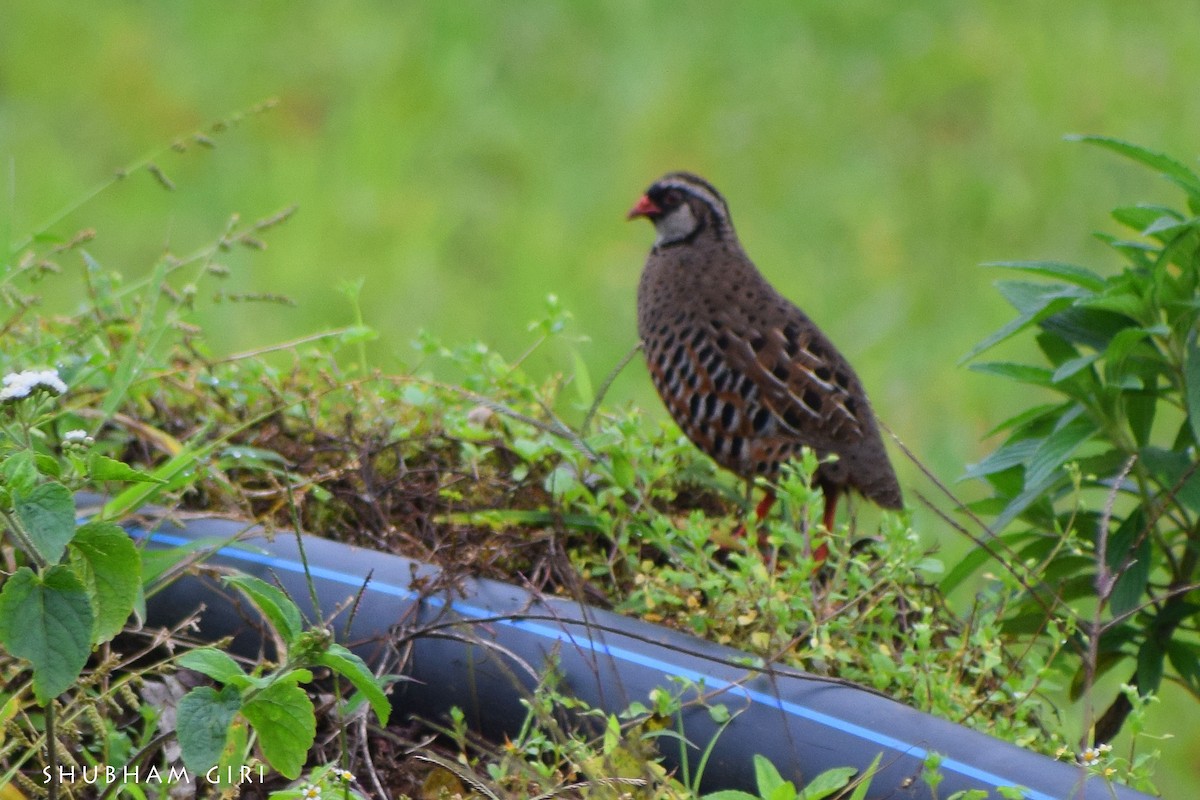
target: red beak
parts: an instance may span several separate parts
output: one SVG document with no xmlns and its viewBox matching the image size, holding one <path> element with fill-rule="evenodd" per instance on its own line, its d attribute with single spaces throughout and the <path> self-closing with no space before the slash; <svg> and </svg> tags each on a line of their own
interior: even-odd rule
<svg viewBox="0 0 1200 800">
<path fill-rule="evenodd" d="M 652 218 L 662 213 L 661 208 L 654 203 L 647 195 L 643 195 L 637 202 L 627 215 L 627 219 L 631 220 L 640 217 Z"/>
</svg>

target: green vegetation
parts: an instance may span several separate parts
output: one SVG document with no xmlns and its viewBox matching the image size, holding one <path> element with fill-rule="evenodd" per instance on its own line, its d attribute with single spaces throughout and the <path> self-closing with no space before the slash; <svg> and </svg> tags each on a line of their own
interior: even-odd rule
<svg viewBox="0 0 1200 800">
<path fill-rule="evenodd" d="M 1188 313 L 1121 271 L 1138 253 L 1164 251 L 1166 227 L 1129 246 L 1085 236 L 1104 208 L 1144 197 L 1152 207 L 1176 191 L 1117 161 L 1060 140 L 1069 132 L 1106 133 L 1193 161 L 1200 118 L 1191 78 L 1200 66 L 1200 21 L 1189 2 L 929 3 L 906 9 L 859 1 L 824 5 L 699 3 L 685 16 L 670 4 L 297 4 L 271 1 L 232 14 L 201 4 L 105 4 L 82 13 L 62 0 L 12 0 L 0 25 L 0 243 L 4 245 L 5 373 L 58 367 L 69 391 L 6 407 L 6 455 L 24 448 L 7 475 L 77 488 L 95 480 L 126 498 L 112 520 L 157 497 L 377 543 L 425 524 L 403 547 L 421 559 L 451 547 L 480 575 L 549 574 L 567 592 L 597 585 L 625 610 L 773 655 L 799 630 L 815 633 L 795 654 L 817 668 L 849 672 L 946 714 L 977 690 L 991 702 L 1022 701 L 1010 736 L 1053 750 L 1046 727 L 1079 750 L 1084 718 L 1132 707 L 1113 752 L 1128 763 L 1161 749 L 1156 779 L 1166 796 L 1187 796 L 1197 782 L 1189 605 L 1170 582 L 1188 579 L 1189 494 L 1168 484 L 1186 450 L 1188 331 L 1157 332 L 1145 310 L 1183 321 Z M 706 532 L 731 528 L 740 492 L 676 436 L 637 365 L 619 373 L 587 431 L 582 422 L 605 376 L 633 344 L 633 292 L 648 233 L 620 225 L 623 212 L 652 178 L 679 166 L 708 173 L 726 192 L 751 255 L 852 357 L 885 421 L 939 478 L 1003 468 L 951 487 L 988 522 L 1010 509 L 1005 541 L 1026 558 L 1017 574 L 1045 566 L 1071 598 L 1102 573 L 1095 553 L 1109 496 L 1089 458 L 1138 454 L 1129 480 L 1169 501 L 1124 581 L 1102 603 L 1060 602 L 978 554 L 947 576 L 950 610 L 935 602 L 936 562 L 957 565 L 973 546 L 921 506 L 910 521 L 880 520 L 885 545 L 837 556 L 830 604 L 802 608 L 789 583 L 740 550 L 712 557 Z M 960 370 L 962 355 L 1006 314 L 978 263 L 999 258 L 1090 264 L 1100 282 L 1071 289 L 1146 299 L 1120 352 L 1064 339 L 1088 365 L 1040 351 L 1041 318 L 987 356 L 1052 374 L 1035 385 Z M 128 726 L 145 703 L 127 688 L 172 674 L 175 663 L 106 642 L 90 657 L 58 732 L 118 760 L 151 744 L 154 720 Z M 123 574 L 108 596 L 94 578 L 106 561 L 61 513 L 50 537 L 3 563 L 31 591 L 65 600 L 76 613 L 75 656 L 106 638 L 135 581 Z M 1053 419 L 1017 420 L 1001 441 L 982 442 L 997 423 L 1036 403 L 1069 417 L 1073 392 L 1093 377 L 1113 401 L 1067 421 L 1057 443 L 1084 436 L 1074 453 L 1020 460 L 1054 436 Z M 45 727 L 30 682 L 21 700 L 2 706 L 5 757 L 37 741 Z M 838 614 L 853 614 L 867 627 L 939 632 L 894 652 L 858 652 Z M 370 477 L 339 458 L 338 452 L 370 453 L 384 475 L 404 456 L 410 480 L 367 508 L 359 491 Z M 1114 499 L 1106 547 L 1113 560 L 1135 523 L 1137 498 L 1126 491 Z M 884 603 L 837 610 L 851 590 L 897 592 L 914 605 L 889 621 Z M 918 652 L 955 647 L 959 666 L 939 660 L 946 683 L 914 679 Z M 782 556 L 803 561 L 803 544 L 778 517 L 770 535 Z M 914 464 L 898 463 L 907 497 L 934 494 Z M 174 569 L 147 557 L 138 584 L 145 593 Z M 1028 282 L 1003 294 L 1027 309 L 1046 297 Z M 1152 425 L 1142 369 L 1159 363 Z M 1155 221 L 1136 208 L 1116 223 L 1143 232 Z M 790 514 L 804 517 L 803 478 L 795 479 Z M 1158 705 L 1121 686 L 1134 679 L 1140 689 L 1158 684 Z M 300 215 L 276 230 L 277 209 L 297 203 Z M 725 604 L 721 620 L 696 612 L 695 604 Z M 538 552 L 547 541 L 570 545 L 565 558 Z M 1014 660 L 995 642 L 1025 636 Z M 985 453 L 1012 444 L 1007 468 Z M 1122 372 L 1143 382 L 1143 394 L 1114 379 Z M 1175 735 L 1146 748 L 1143 730 Z M 43 694 L 64 676 L 39 676 Z"/>
<path fill-rule="evenodd" d="M 1120 694 L 1133 731 L 1126 754 L 1096 747 L 1079 756 L 1101 774 L 1149 787 L 1157 752 L 1141 748 L 1147 669 L 1162 671 L 1165 654 L 1186 681 L 1191 626 L 1170 609 L 1186 573 L 1164 590 L 1156 572 L 1111 560 L 1146 550 L 1129 529 L 1125 546 L 1103 534 L 1115 511 L 1087 511 L 1080 490 L 1102 485 L 1089 471 L 1119 469 L 1124 455 L 1067 463 L 1086 439 L 1130 426 L 1096 423 L 1077 433 L 1082 413 L 1137 409 L 1142 448 L 1154 430 L 1152 406 L 1124 401 L 1126 392 L 1175 400 L 1178 453 L 1191 446 L 1191 371 L 1197 236 L 1187 217 L 1158 208 L 1152 214 L 1120 210 L 1159 237 L 1160 249 L 1115 242 L 1135 265 L 1109 282 L 1081 268 L 1041 262 L 1023 269 L 1071 280 L 1070 286 L 1022 284 L 1003 287 L 1024 315 L 1004 336 L 1038 325 L 1056 370 L 992 365 L 989 370 L 1069 390 L 1070 401 L 1022 415 L 1000 452 L 975 470 L 1004 494 L 975 508 L 1033 521 L 1035 528 L 993 540 L 942 582 L 951 589 L 997 545 L 1024 548 L 962 614 L 933 582 L 945 568 L 904 517 L 883 513 L 874 532 L 853 521 L 819 572 L 810 555 L 819 493 L 809 483 L 817 461 L 803 458 L 779 485 L 781 512 L 767 521 L 762 552 L 728 535 L 745 512 L 742 489 L 667 425 L 653 423 L 632 405 L 612 407 L 584 364 L 572 316 L 553 295 L 528 330 L 532 343 L 512 362 L 481 343 L 450 347 L 425 334 L 415 343 L 422 367 L 402 374 L 365 369 L 364 346 L 374 333 L 362 324 L 247 353 L 216 358 L 200 325 L 208 287 L 230 279 L 216 259 L 236 247 L 259 253 L 287 213 L 244 224 L 235 218 L 190 256 L 163 255 L 146 278 L 128 283 L 90 254 L 88 236 L 61 242 L 36 234 L 12 260 L 0 287 L 9 307 L 0 447 L 1 503 L 14 567 L 0 589 L 0 634 L 8 673 L 22 677 L 3 705 L 19 733 L 6 752 L 5 777 L 29 788 L 44 768 L 119 760 L 173 768 L 163 742 L 173 737 L 193 774 L 250 762 L 304 787 L 350 787 L 339 770 L 353 765 L 380 780 L 369 754 L 394 737 L 380 680 L 332 639 L 332 620 L 303 620 L 293 600 L 257 578 L 224 578 L 262 613 L 279 646 L 278 660 L 247 664 L 172 630 L 164 638 L 124 623 L 153 594 L 204 558 L 204 551 L 141 553 L 115 524 L 149 504 L 229 513 L 392 550 L 460 574 L 493 576 L 597 602 L 820 674 L 860 682 L 912 705 L 1050 754 L 1070 754 L 1074 737 L 1048 694 L 1069 668 L 1081 670 L 1074 689 L 1091 702 L 1095 675 L 1136 652 L 1139 689 Z M 418 755 L 387 778 L 389 791 L 457 791 L 464 784 L 481 794 L 576 792 L 608 796 L 618 782 L 654 796 L 695 797 L 705 759 L 667 775 L 651 746 L 681 709 L 681 694 L 662 693 L 602 721 L 601 734 L 561 725 L 560 712 L 596 717 L 547 677 L 520 735 L 502 745 L 482 741 L 455 720 L 436 741 L 401 740 Z M 763 796 L 855 796 L 870 778 L 835 770 L 799 789 L 760 763 Z M 72 316 L 41 316 L 35 290 L 77 274 L 81 305 Z M 314 669 L 343 677 L 358 695 L 313 712 Z M 1165 156 L 1102 140 L 1172 174 L 1189 192 L 1200 180 Z M 1115 570 L 1094 613 L 1113 615 L 1103 627 L 1084 622 L 1097 563 Z M 549 347 L 565 351 L 574 371 L 538 377 L 524 365 Z M 112 494 L 97 516 L 77 524 L 71 494 L 84 489 Z M 182 668 L 212 680 L 166 702 L 151 702 Z M 1187 562 L 1186 532 L 1162 530 L 1163 566 Z M 1190 514 L 1187 492 L 1166 493 L 1185 471 L 1179 464 L 1153 495 L 1179 500 L 1167 518 Z M 365 707 L 377 721 L 336 737 L 317 735 Z M 1077 382 L 1104 357 L 1113 391 Z M 1093 353 L 1066 352 L 1065 330 Z M 358 286 L 342 289 L 357 319 Z M 1158 606 L 1140 602 L 1141 591 L 1163 593 Z M 1072 501 L 1053 519 L 1042 519 L 1058 500 Z M 725 720 L 737 712 L 716 705 L 708 713 Z M 142 790 L 116 782 L 109 796 Z M 1136 367 L 1136 383 L 1113 370 Z M 1177 637 L 1154 614 L 1161 606 Z"/>
</svg>

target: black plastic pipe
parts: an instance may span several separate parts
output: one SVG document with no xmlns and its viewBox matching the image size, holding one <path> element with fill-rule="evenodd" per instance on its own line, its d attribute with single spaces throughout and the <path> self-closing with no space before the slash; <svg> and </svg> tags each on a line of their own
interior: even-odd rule
<svg viewBox="0 0 1200 800">
<path fill-rule="evenodd" d="M 724 703 L 736 716 L 716 740 L 703 775 L 703 791 L 728 788 L 756 791 L 752 757 L 761 753 L 798 786 L 828 768 L 851 766 L 863 770 L 882 752 L 881 767 L 872 780 L 869 798 L 936 799 L 920 775 L 927 755 L 940 754 L 943 779 L 936 796 L 944 799 L 958 790 L 981 789 L 998 799 L 997 787 L 1021 786 L 1029 800 L 1145 800 L 1149 795 L 1087 776 L 1085 768 L 1058 761 L 924 713 L 861 688 L 783 668 L 754 669 L 754 657 L 685 634 L 559 598 L 544 597 L 498 581 L 460 579 L 449 590 L 428 593 L 440 570 L 411 560 L 307 535 L 302 540 L 323 618 L 363 590 L 348 634 L 339 638 L 372 664 L 399 637 L 410 637 L 411 651 L 404 669 L 411 682 L 401 683 L 391 699 L 397 717 L 443 718 L 451 706 L 459 706 L 475 728 L 489 735 L 516 735 L 527 712 L 519 700 L 529 695 L 541 671 L 556 663 L 563 690 L 608 713 L 619 713 L 635 700 L 645 703 L 652 688 L 678 689 L 678 679 L 703 690 L 708 703 Z M 131 526 L 130 534 L 155 546 L 176 546 L 207 542 L 220 547 L 208 564 L 234 568 L 280 584 L 303 608 L 310 607 L 308 584 L 295 535 L 278 531 L 269 542 L 256 527 L 234 544 L 219 545 L 246 531 L 246 524 L 226 520 L 204 519 L 148 530 Z M 213 639 L 235 634 L 234 649 L 251 655 L 263 644 L 237 603 L 208 579 L 188 577 L 151 598 L 148 623 L 167 626 L 184 619 L 205 603 L 200 634 Z M 693 704 L 681 718 L 693 766 L 719 729 L 705 709 Z M 681 756 L 677 739 L 660 739 L 667 765 L 679 767 Z"/>
</svg>

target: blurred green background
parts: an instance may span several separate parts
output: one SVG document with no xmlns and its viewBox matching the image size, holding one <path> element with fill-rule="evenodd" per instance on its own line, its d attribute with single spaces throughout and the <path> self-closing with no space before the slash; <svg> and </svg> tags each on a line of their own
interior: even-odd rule
<svg viewBox="0 0 1200 800">
<path fill-rule="evenodd" d="M 1117 265 L 1088 232 L 1118 230 L 1106 214 L 1116 204 L 1177 199 L 1170 186 L 1105 152 L 1062 141 L 1069 132 L 1122 137 L 1195 163 L 1200 127 L 1200 16 L 1191 2 L 923 2 L 500 3 L 471 0 L 437 3 L 71 3 L 42 0 L 6 0 L 0 8 L 0 233 L 14 243 L 138 157 L 270 97 L 280 102 L 272 112 L 246 118 L 211 151 L 168 152 L 155 160 L 179 188 L 167 193 L 141 172 L 51 228 L 64 239 L 83 226 L 99 231 L 91 250 L 106 267 L 141 275 L 164 249 L 184 253 L 215 238 L 233 211 L 252 219 L 298 203 L 299 216 L 269 236 L 270 250 L 251 259 L 231 252 L 228 291 L 283 293 L 295 307 L 225 304 L 204 311 L 217 350 L 242 350 L 353 321 L 352 308 L 334 289 L 345 280 L 362 277 L 364 318 L 382 334 L 371 350 L 375 366 L 395 372 L 416 359 L 408 343 L 422 327 L 450 343 L 479 338 L 513 358 L 531 341 L 526 328 L 553 291 L 574 314 L 585 360 L 597 380 L 634 344 L 634 292 L 652 230 L 624 223 L 624 213 L 653 178 L 672 168 L 700 171 L 724 191 L 747 250 L 776 286 L 806 309 L 854 362 L 883 418 L 941 478 L 952 481 L 989 449 L 985 432 L 1030 401 L 1021 391 L 957 365 L 967 350 L 1010 317 L 983 260 L 1049 258 L 1088 264 L 1106 273 Z M 1166 796 L 1189 796 L 1200 776 L 1195 706 L 1185 716 L 1157 715 L 1158 730 L 1174 732 L 1160 776 Z M 662 412 L 643 369 L 635 363 L 618 378 L 609 400 Z M 960 547 L 930 513 L 917 512 L 922 534 Z M 910 496 L 933 491 L 911 464 L 898 466 Z M 536 369 L 571 369 L 565 353 L 547 352 Z"/>
</svg>

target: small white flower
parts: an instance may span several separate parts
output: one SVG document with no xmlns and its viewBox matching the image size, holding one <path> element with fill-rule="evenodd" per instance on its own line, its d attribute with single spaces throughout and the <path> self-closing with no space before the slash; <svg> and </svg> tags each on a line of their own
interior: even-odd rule
<svg viewBox="0 0 1200 800">
<path fill-rule="evenodd" d="M 340 780 L 346 783 L 350 783 L 355 780 L 355 776 L 349 770 L 338 770 L 334 773 Z"/>
<path fill-rule="evenodd" d="M 321 791 L 318 786 L 310 784 L 311 785 L 306 786 L 302 792 L 301 797 L 304 800 L 320 800 L 321 796 Z"/>
<path fill-rule="evenodd" d="M 25 398 L 38 388 L 44 388 L 56 394 L 61 394 L 67 391 L 67 385 L 61 380 L 56 369 L 34 370 L 7 374 L 2 378 L 3 388 L 0 388 L 0 401 Z"/>
<path fill-rule="evenodd" d="M 63 443 L 82 443 L 86 441 L 88 437 L 87 431 L 80 429 L 75 429 L 64 432 L 63 436 Z"/>
</svg>

